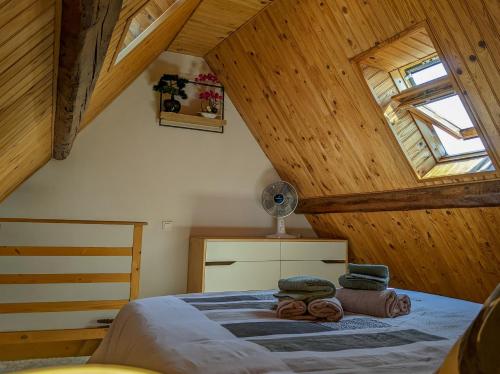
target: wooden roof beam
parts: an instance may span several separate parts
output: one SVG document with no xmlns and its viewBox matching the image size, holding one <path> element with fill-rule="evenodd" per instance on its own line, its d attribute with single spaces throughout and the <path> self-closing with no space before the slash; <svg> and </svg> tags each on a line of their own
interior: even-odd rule
<svg viewBox="0 0 500 374">
<path fill-rule="evenodd" d="M 68 156 L 100 72 L 108 47 L 114 27 L 118 19 L 122 5 L 122 0 L 62 0 L 61 34 L 57 91 L 57 99 L 54 130 L 53 158 L 61 160 Z"/>
<path fill-rule="evenodd" d="M 296 213 L 307 214 L 317 214 L 357 212 L 404 211 L 415 210 L 457 208 L 488 207 L 500 206 L 500 180 L 492 180 L 488 181 L 472 182 L 459 184 L 387 191 L 368 193 L 351 194 L 323 197 L 300 199 Z"/>
</svg>

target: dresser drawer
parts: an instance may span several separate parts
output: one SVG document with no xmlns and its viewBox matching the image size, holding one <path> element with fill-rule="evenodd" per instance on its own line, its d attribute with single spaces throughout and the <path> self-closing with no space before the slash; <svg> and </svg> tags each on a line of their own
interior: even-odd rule
<svg viewBox="0 0 500 374">
<path fill-rule="evenodd" d="M 346 272 L 346 264 L 332 263 L 326 263 L 322 261 L 281 261 L 281 277 L 284 278 L 301 275 L 306 275 L 315 276 L 332 281 L 337 286 L 339 286 L 338 281 L 339 276 Z"/>
<path fill-rule="evenodd" d="M 212 240 L 206 242 L 206 262 L 231 261 L 280 261 L 280 241 L 269 241 L 265 242 L 257 241 L 210 241 Z"/>
<path fill-rule="evenodd" d="M 219 291 L 236 291 L 276 289 L 280 274 L 280 261 L 256 262 L 247 262 L 237 262 L 220 265 L 210 265 L 205 267 L 205 283 L 204 292 Z"/>
<path fill-rule="evenodd" d="M 347 241 L 342 241 L 281 241 L 281 260 L 347 260 Z"/>
</svg>

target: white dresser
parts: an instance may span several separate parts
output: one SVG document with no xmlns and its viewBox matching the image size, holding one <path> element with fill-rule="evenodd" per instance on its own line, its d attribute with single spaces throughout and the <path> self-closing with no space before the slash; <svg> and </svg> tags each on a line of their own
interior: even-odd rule
<svg viewBox="0 0 500 374">
<path fill-rule="evenodd" d="M 256 238 L 213 238 L 193 237 L 190 242 L 187 292 L 260 290 L 277 288 L 278 279 L 298 275 L 311 275 L 321 277 L 332 281 L 338 286 L 338 277 L 346 272 L 347 260 L 347 240 L 309 239 L 278 239 Z"/>
</svg>

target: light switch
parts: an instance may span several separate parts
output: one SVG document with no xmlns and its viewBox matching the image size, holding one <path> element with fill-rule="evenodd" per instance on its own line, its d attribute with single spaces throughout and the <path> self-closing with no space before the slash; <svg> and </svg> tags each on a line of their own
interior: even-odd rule
<svg viewBox="0 0 500 374">
<path fill-rule="evenodd" d="M 165 231 L 171 231 L 173 226 L 174 222 L 173 220 L 163 220 L 162 223 L 162 230 Z"/>
</svg>

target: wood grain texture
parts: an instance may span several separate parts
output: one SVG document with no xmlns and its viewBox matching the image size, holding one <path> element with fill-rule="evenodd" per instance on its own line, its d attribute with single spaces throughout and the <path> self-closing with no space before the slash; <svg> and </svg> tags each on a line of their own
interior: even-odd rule
<svg viewBox="0 0 500 374">
<path fill-rule="evenodd" d="M 47 302 L 11 303 L 4 303 L 0 304 L 0 313 L 29 313 L 78 311 L 101 310 L 106 310 L 119 309 L 128 303 L 128 300 L 90 300 L 88 301 L 69 301 Z"/>
<path fill-rule="evenodd" d="M 499 76 L 498 7 L 480 0 L 404 1 L 293 1 L 276 0 L 253 19 L 208 53 L 205 58 L 224 84 L 232 101 L 281 177 L 295 185 L 301 198 L 394 190 L 478 180 L 498 179 L 498 173 L 442 178 L 430 181 L 417 181 L 361 74 L 350 59 L 426 20 L 436 38 L 435 43 L 443 53 L 448 66 L 480 126 L 478 128 L 497 163 L 500 153 Z M 497 254 L 500 243 L 498 231 L 500 208 L 472 208 L 386 213 L 347 213 L 335 215 L 307 216 L 320 236 L 348 238 L 354 261 L 388 263 L 394 276 L 394 285 L 482 301 L 500 279 L 500 262 Z M 480 283 L 462 281 L 481 277 Z"/>
<path fill-rule="evenodd" d="M 389 266 L 391 274 L 390 286 L 415 290 L 481 302 L 491 293 L 500 280 L 500 253 L 499 249 L 500 237 L 500 210 L 496 208 L 483 208 L 469 209 L 458 209 L 421 210 L 408 212 L 344 213 L 310 216 L 310 221 L 319 235 L 349 238 L 349 261 L 360 263 L 383 263 Z"/>
<path fill-rule="evenodd" d="M 0 284 L 43 284 L 66 283 L 105 283 L 109 282 L 116 283 L 130 283 L 130 273 L 73 273 L 71 274 L 0 274 Z"/>
<path fill-rule="evenodd" d="M 203 56 L 267 6 L 272 3 L 272 0 L 203 0 L 203 1 L 176 37 L 168 49 L 169 51 L 196 56 Z"/>
<path fill-rule="evenodd" d="M 18 344 L 0 344 L 0 361 L 5 361 L 29 359 L 51 358 L 60 357 L 71 357 L 88 356 L 92 355 L 99 345 L 102 339 L 90 339 L 86 340 L 65 341 L 46 343 L 27 343 L 22 345 Z"/>
<path fill-rule="evenodd" d="M 82 220 L 60 219 L 48 219 L 26 218 L 17 217 L 15 218 L 1 217 L 0 222 L 23 223 L 37 223 L 70 224 L 97 225 L 126 225 L 130 226 L 143 225 L 147 225 L 147 222 L 135 221 L 123 221 L 101 220 Z"/>
<path fill-rule="evenodd" d="M 313 214 L 359 212 L 402 211 L 429 209 L 485 207 L 500 207 L 500 180 L 488 181 L 450 185 L 446 185 L 400 190 L 359 194 L 343 195 L 321 197 L 304 199 L 300 200 L 296 212 L 304 214 Z"/>
<path fill-rule="evenodd" d="M 182 114 L 183 113 L 165 112 L 161 112 L 160 116 L 162 120 L 172 123 L 178 124 L 197 125 L 213 127 L 219 127 L 227 125 L 227 121 L 222 119 L 217 118 L 211 119 L 213 118 L 206 118 L 201 116 Z"/>
<path fill-rule="evenodd" d="M 0 246 L 0 256 L 132 256 L 132 247 L 51 247 L 29 246 Z"/>
<path fill-rule="evenodd" d="M 154 61 L 170 44 L 182 27 L 192 14 L 201 0 L 178 0 L 165 12 L 163 22 L 156 27 L 139 45 L 132 50 L 116 64 L 114 64 L 116 53 L 120 48 L 123 34 L 126 30 L 129 19 L 147 3 L 143 0 L 131 0 L 124 3 L 118 20 L 116 24 L 104 63 L 81 126 L 84 127 L 108 105 Z"/>
<path fill-rule="evenodd" d="M 54 63 L 57 59 L 54 55 L 57 49 L 58 39 L 56 8 L 58 0 L 7 0 L 0 3 L 0 202 L 27 178 L 47 162 L 51 158 L 53 107 L 53 87 Z"/>
<path fill-rule="evenodd" d="M 132 250 L 132 256 L 130 278 L 130 300 L 137 299 L 139 294 L 140 288 L 140 271 L 141 257 L 142 245 L 143 225 L 136 225 L 133 227 Z"/>
<path fill-rule="evenodd" d="M 206 241 L 202 238 L 191 238 L 190 241 L 188 261 L 187 292 L 191 293 L 196 292 L 201 292 L 204 290 L 205 282 L 205 271 L 206 245 Z"/>
<path fill-rule="evenodd" d="M 122 0 L 62 0 L 62 15 L 59 65 L 57 85 L 57 101 L 54 125 L 54 135 L 53 158 L 63 160 L 68 156 L 77 133 L 82 119 L 96 83 L 107 51 L 111 36 L 122 6 Z"/>
<path fill-rule="evenodd" d="M 86 339 L 101 339 L 104 337 L 108 330 L 107 328 L 88 328 L 86 329 L 74 329 L 52 330 L 29 331 L 13 332 L 0 332 L 0 344 L 16 344 L 35 343 L 79 340 Z"/>
</svg>

